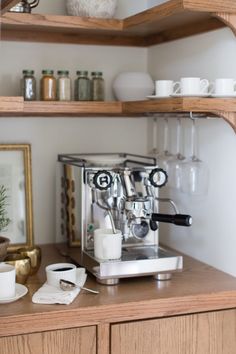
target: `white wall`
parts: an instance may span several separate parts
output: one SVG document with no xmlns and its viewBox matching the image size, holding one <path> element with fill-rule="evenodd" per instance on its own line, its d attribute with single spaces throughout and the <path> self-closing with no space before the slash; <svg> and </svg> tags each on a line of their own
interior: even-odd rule
<svg viewBox="0 0 236 354">
<path fill-rule="evenodd" d="M 232 274 L 236 275 L 236 259 L 235 255 L 236 243 L 236 220 L 235 215 L 236 193 L 236 136 L 231 127 L 221 119 L 198 121 L 199 157 L 209 165 L 210 175 L 210 182 L 208 195 L 202 198 L 192 197 L 171 190 L 165 192 L 177 201 L 182 211 L 192 215 L 194 222 L 192 227 L 186 229 L 175 226 L 161 226 L 161 236 L 162 242 Z M 149 48 L 148 56 L 148 68 L 155 79 L 163 79 L 170 78 L 176 80 L 184 76 L 197 76 L 212 80 L 218 77 L 231 77 L 236 78 L 236 40 L 230 30 L 225 29 Z M 190 122 L 185 122 L 185 154 L 189 157 L 190 133 Z M 172 151 L 175 152 L 175 145 L 174 134 L 175 124 L 173 120 L 170 125 L 172 129 Z M 159 146 L 161 147 L 162 128 L 159 128 Z"/>
<path fill-rule="evenodd" d="M 35 240 L 36 244 L 53 242 L 55 231 L 55 166 L 58 153 L 75 152 L 111 152 L 124 151 L 143 154 L 146 150 L 146 120 L 138 118 L 66 118 L 0 118 L 0 143 L 30 143 L 32 147 L 33 193 L 34 228 Z M 71 76 L 74 80 L 76 70 L 83 69 L 93 70 L 98 69 L 103 71 L 106 84 L 106 98 L 112 100 L 111 83 L 115 75 L 121 71 L 138 70 L 146 70 L 147 64 L 147 49 L 135 48 L 69 45 L 43 44 L 16 42 L 0 42 L 0 95 L 19 95 L 19 85 L 22 69 L 33 68 L 39 81 L 42 68 L 51 68 L 55 70 L 66 68 L 70 70 Z M 51 1 L 41 0 L 38 8 L 33 13 L 39 12 L 65 14 L 64 0 Z M 119 16 L 125 16 L 140 10 L 140 4 L 146 4 L 146 0 L 137 4 L 132 0 L 132 6 L 124 6 L 126 2 L 120 2 Z"/>
</svg>

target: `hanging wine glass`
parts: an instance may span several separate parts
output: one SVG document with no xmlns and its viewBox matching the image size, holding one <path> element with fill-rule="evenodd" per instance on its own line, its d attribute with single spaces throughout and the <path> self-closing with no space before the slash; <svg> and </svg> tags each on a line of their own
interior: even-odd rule
<svg viewBox="0 0 236 354">
<path fill-rule="evenodd" d="M 202 196 L 207 194 L 208 186 L 209 175 L 209 171 L 206 163 L 197 157 L 197 152 L 196 154 L 197 149 L 196 130 L 196 120 L 190 115 L 192 119 L 191 136 L 191 156 L 182 163 L 181 170 L 181 188 L 182 192 L 187 193 L 191 195 L 197 195 Z"/>
<path fill-rule="evenodd" d="M 179 116 L 177 119 L 176 145 L 176 155 L 175 155 L 167 161 L 168 167 L 169 183 L 170 187 L 177 189 L 180 189 L 181 185 L 182 171 L 183 162 L 187 159 L 183 155 L 181 151 L 182 151 L 182 132 L 181 119 Z"/>
<path fill-rule="evenodd" d="M 168 173 L 168 160 L 170 160 L 173 156 L 173 155 L 169 150 L 169 127 L 168 118 L 164 118 L 164 135 L 163 150 L 161 153 L 157 154 L 157 160 L 158 166 L 162 168 Z"/>
<path fill-rule="evenodd" d="M 157 144 L 158 146 L 158 128 L 157 117 L 155 117 L 153 118 L 152 131 L 152 148 L 149 154 L 154 157 L 156 158 L 158 154 L 159 154 Z"/>
</svg>

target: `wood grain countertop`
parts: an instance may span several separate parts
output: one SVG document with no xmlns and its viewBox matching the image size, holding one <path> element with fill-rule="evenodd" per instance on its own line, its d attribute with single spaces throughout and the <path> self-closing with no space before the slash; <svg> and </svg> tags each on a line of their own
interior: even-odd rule
<svg viewBox="0 0 236 354">
<path fill-rule="evenodd" d="M 71 305 L 45 305 L 33 304 L 31 300 L 33 294 L 46 280 L 45 270 L 46 265 L 57 262 L 65 262 L 66 258 L 60 255 L 53 245 L 43 245 L 42 250 L 42 264 L 38 274 L 28 279 L 27 284 L 29 291 L 27 295 L 15 302 L 7 304 L 0 304 L 0 337 L 21 334 L 60 329 L 109 323 L 114 323 L 142 319 L 163 317 L 224 309 L 236 308 L 236 278 L 226 274 L 189 257 L 184 256 L 184 268 L 182 272 L 174 274 L 172 280 L 168 281 L 158 282 L 151 277 L 146 277 L 122 279 L 119 285 L 113 286 L 100 285 L 90 276 L 86 282 L 86 286 L 99 290 L 99 295 L 95 295 L 82 291 Z"/>
</svg>

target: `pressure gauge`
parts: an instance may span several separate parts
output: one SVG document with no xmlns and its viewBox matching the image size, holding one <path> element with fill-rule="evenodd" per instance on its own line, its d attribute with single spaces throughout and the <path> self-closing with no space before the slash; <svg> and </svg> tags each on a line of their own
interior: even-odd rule
<svg viewBox="0 0 236 354">
<path fill-rule="evenodd" d="M 168 177 L 167 172 L 160 168 L 153 169 L 149 176 L 149 179 L 151 183 L 154 187 L 158 187 L 158 188 L 162 187 L 166 184 L 168 180 Z"/>
<path fill-rule="evenodd" d="M 112 176 L 109 172 L 105 170 L 101 170 L 96 173 L 93 178 L 93 182 L 96 188 L 100 190 L 106 190 L 110 188 L 112 184 Z"/>
</svg>

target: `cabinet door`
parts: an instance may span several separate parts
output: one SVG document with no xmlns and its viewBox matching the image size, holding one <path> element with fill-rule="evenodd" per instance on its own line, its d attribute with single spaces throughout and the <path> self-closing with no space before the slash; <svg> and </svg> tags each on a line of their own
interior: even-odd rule
<svg viewBox="0 0 236 354">
<path fill-rule="evenodd" d="M 236 310 L 227 310 L 221 311 L 190 315 L 172 317 L 160 319 L 141 321 L 112 325 L 111 330 L 111 353 L 114 354 L 236 354 Z"/>
<path fill-rule="evenodd" d="M 96 329 L 95 325 L 90 327 L 87 327 L 72 329 L 59 330 L 23 335 L 0 338 L 0 354 L 96 354 Z"/>
</svg>

